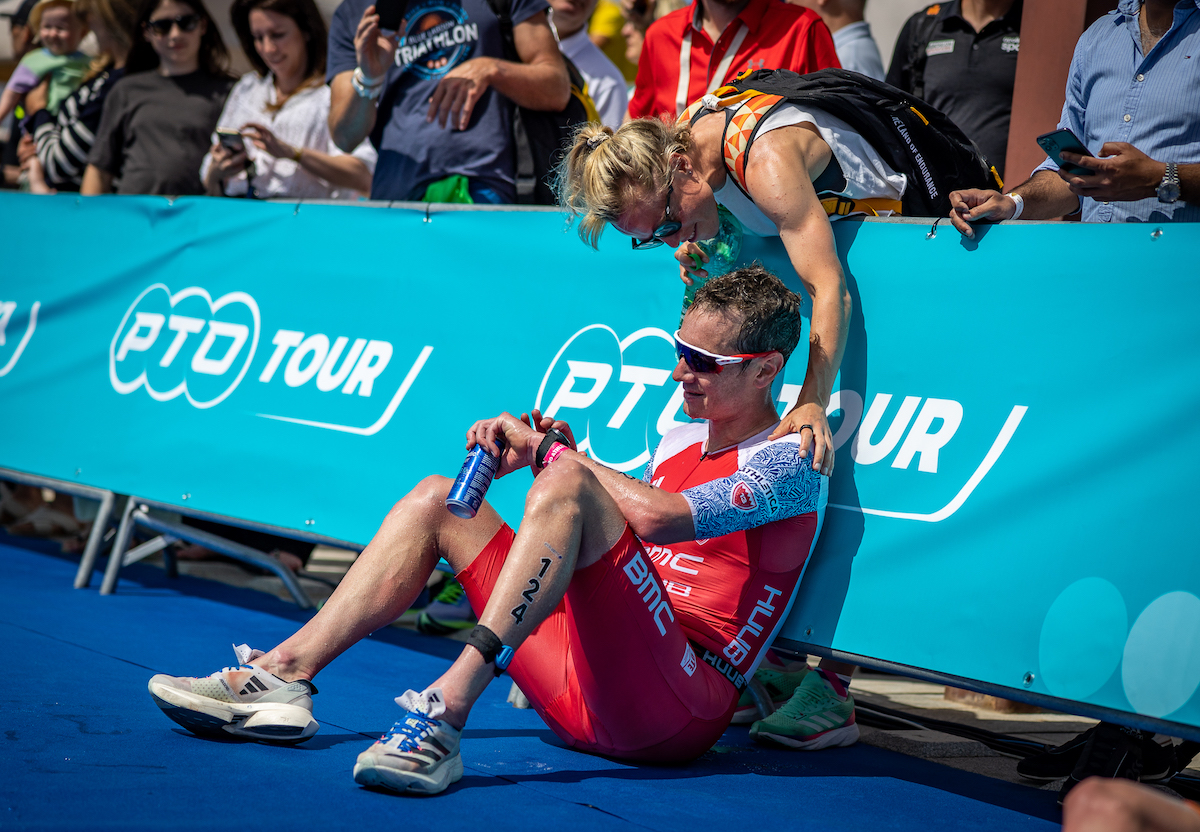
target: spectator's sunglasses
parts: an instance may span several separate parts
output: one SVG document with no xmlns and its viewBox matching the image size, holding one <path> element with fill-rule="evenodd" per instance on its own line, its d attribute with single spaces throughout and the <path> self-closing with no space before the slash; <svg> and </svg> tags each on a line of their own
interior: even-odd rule
<svg viewBox="0 0 1200 832">
<path fill-rule="evenodd" d="M 169 35 L 173 26 L 177 26 L 184 33 L 189 33 L 195 30 L 201 21 L 201 17 L 195 13 L 191 13 L 173 18 L 163 18 L 147 21 L 145 25 L 147 30 L 160 37 L 165 37 Z"/>
<path fill-rule="evenodd" d="M 663 237 L 669 236 L 679 231 L 682 223 L 671 219 L 671 202 L 673 191 L 673 180 L 669 177 L 668 182 L 666 205 L 663 221 L 653 232 L 649 239 L 641 240 L 634 237 L 631 241 L 633 250 L 642 250 L 654 248 L 663 244 Z"/>
<path fill-rule="evenodd" d="M 691 345 L 681 339 L 677 330 L 674 335 L 674 340 L 677 357 L 683 359 L 688 367 L 694 372 L 705 373 L 720 373 L 724 365 L 737 364 L 754 358 L 766 356 L 777 351 L 771 351 L 747 354 L 724 355 L 711 353 Z"/>
</svg>

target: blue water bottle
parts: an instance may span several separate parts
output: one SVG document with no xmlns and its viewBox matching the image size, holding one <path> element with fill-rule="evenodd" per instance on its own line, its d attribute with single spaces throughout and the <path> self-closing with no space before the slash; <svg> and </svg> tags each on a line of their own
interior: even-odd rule
<svg viewBox="0 0 1200 832">
<path fill-rule="evenodd" d="M 469 519 L 474 518 L 484 499 L 500 463 L 500 457 L 488 453 L 483 445 L 477 443 L 468 454 L 446 500 L 446 505 L 449 511 L 460 518 Z M 502 437 L 497 437 L 495 443 L 502 456 L 505 446 Z"/>
</svg>

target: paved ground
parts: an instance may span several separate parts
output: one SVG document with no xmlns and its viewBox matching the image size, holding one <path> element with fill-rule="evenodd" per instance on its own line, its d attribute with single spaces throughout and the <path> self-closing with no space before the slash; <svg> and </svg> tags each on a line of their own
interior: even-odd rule
<svg viewBox="0 0 1200 832">
<path fill-rule="evenodd" d="M 950 700 L 943 686 L 890 675 L 860 670 L 851 689 L 859 704 L 882 706 L 912 715 L 915 719 L 937 719 L 1051 745 L 1061 744 L 1095 724 L 1094 720 L 1058 713 L 1007 713 Z M 1038 788 L 1016 773 L 1016 759 L 991 750 L 984 743 L 933 730 L 885 730 L 863 726 L 860 742 L 1005 781 Z M 219 560 L 180 562 L 180 572 L 269 593 L 289 601 L 289 597 L 280 580 L 272 576 L 255 575 L 233 562 Z M 316 548 L 305 571 L 315 579 L 301 577 L 301 584 L 315 603 L 322 603 L 351 565 L 356 553 L 322 547 Z M 416 612 L 408 612 L 394 626 L 415 629 Z M 1191 765 L 1189 773 L 1200 777 L 1200 757 Z M 146 559 L 146 564 L 161 563 L 160 555 Z M 465 632 L 447 638 L 465 641 Z M 1058 789 L 1058 782 L 1044 787 Z"/>
</svg>

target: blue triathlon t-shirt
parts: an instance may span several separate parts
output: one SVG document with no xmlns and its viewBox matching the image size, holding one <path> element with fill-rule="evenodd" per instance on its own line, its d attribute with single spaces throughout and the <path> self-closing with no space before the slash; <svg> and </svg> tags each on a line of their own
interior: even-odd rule
<svg viewBox="0 0 1200 832">
<path fill-rule="evenodd" d="M 514 153 L 511 136 L 512 103 L 491 87 L 476 105 L 465 131 L 426 122 L 429 100 L 441 79 L 455 67 L 475 57 L 503 58 L 503 47 L 499 21 L 485 0 L 411 0 L 398 33 L 400 37 L 370 139 L 379 154 L 370 193 L 373 199 L 419 199 L 432 181 L 459 174 L 492 188 L 509 201 L 515 200 Z M 357 66 L 353 36 L 364 11 L 375 0 L 345 0 L 334 13 L 330 29 L 327 81 Z M 511 14 L 514 25 L 548 9 L 547 0 L 512 0 Z"/>
</svg>

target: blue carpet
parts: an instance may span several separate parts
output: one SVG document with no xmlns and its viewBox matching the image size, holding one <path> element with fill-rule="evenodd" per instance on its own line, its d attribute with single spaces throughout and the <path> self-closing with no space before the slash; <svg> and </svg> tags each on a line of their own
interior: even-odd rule
<svg viewBox="0 0 1200 832">
<path fill-rule="evenodd" d="M 76 562 L 13 538 L 0 539 L 0 655 L 6 672 L 0 678 L 0 829 L 341 829 L 519 830 L 572 828 L 700 832 L 749 823 L 774 829 L 853 830 L 1054 830 L 1059 818 L 1053 794 L 998 781 L 867 746 L 805 754 L 759 747 L 749 742 L 746 727 L 731 728 L 712 751 L 688 767 L 632 766 L 567 750 L 533 713 L 506 705 L 507 679 L 491 686 L 473 713 L 463 739 L 464 779 L 435 798 L 398 797 L 360 789 L 349 776 L 356 756 L 400 714 L 391 698 L 434 678 L 460 649 L 452 642 L 389 628 L 358 644 L 321 674 L 315 705 L 322 731 L 309 742 L 293 748 L 198 739 L 162 716 L 145 690 L 152 673 L 203 674 L 233 663 L 232 642 L 268 648 L 295 630 L 306 614 L 265 594 L 186 577 L 170 581 L 160 569 L 139 564 L 124 570 L 118 594 L 102 598 L 95 589 L 72 589 Z"/>
</svg>

